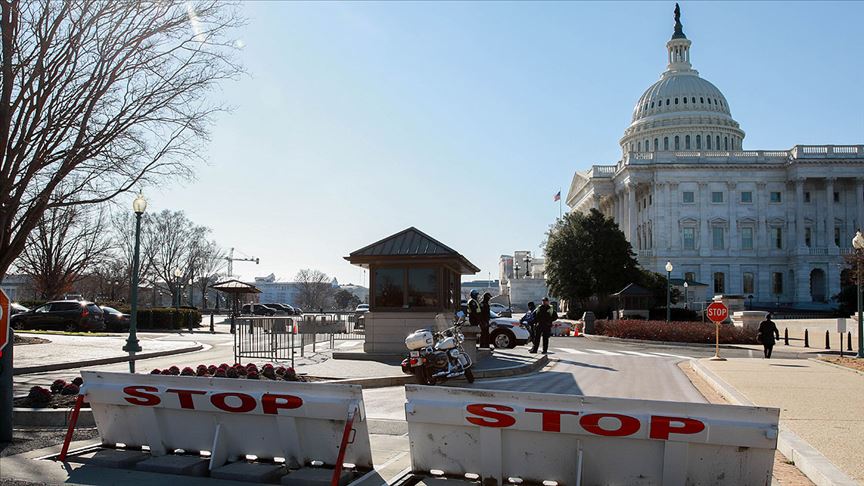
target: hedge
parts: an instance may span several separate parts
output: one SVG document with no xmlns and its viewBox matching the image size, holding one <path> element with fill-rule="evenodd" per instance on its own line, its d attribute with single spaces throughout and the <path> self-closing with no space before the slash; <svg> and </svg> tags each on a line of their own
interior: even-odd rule
<svg viewBox="0 0 864 486">
<path fill-rule="evenodd" d="M 150 308 L 146 309 L 139 309 L 137 313 L 137 329 L 187 329 L 191 323 L 193 327 L 199 327 L 202 320 L 201 312 L 196 309 L 186 308 L 181 308 L 176 310 L 173 308 Z"/>
<path fill-rule="evenodd" d="M 684 322 L 701 320 L 701 313 L 689 309 L 672 307 L 670 314 L 670 321 Z M 666 321 L 666 307 L 657 307 L 651 309 L 649 312 L 649 320 Z"/>
<path fill-rule="evenodd" d="M 664 321 L 654 320 L 598 320 L 595 324 L 595 333 L 616 338 L 670 342 L 696 343 L 713 344 L 715 340 L 715 327 L 714 323 L 690 322 L 674 322 L 668 324 Z M 757 344 L 756 337 L 756 331 L 727 324 L 720 324 L 720 344 Z"/>
</svg>

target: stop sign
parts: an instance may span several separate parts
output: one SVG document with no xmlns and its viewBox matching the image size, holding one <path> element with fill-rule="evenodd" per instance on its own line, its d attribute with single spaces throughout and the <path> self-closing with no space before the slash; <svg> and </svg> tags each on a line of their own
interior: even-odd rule
<svg viewBox="0 0 864 486">
<path fill-rule="evenodd" d="M 10 306 L 10 302 L 5 292 L 0 288 L 0 356 L 2 356 L 2 351 L 8 342 L 9 338 L 9 328 Z"/>
<path fill-rule="evenodd" d="M 720 323 L 724 321 L 728 318 L 728 309 L 723 303 L 719 302 L 712 302 L 706 309 L 706 314 L 708 318 L 712 321 L 716 323 Z"/>
</svg>

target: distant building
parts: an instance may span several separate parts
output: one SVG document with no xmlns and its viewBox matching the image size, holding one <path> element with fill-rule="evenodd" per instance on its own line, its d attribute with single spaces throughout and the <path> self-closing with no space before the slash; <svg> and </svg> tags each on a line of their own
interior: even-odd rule
<svg viewBox="0 0 864 486">
<path fill-rule="evenodd" d="M 465 281 L 461 283 L 461 298 L 466 300 L 470 298 L 470 294 L 472 290 L 477 290 L 481 296 L 486 292 L 490 293 L 493 297 L 500 294 L 500 280 L 474 280 L 472 281 Z"/>
<path fill-rule="evenodd" d="M 15 302 L 23 300 L 36 299 L 35 291 L 32 284 L 30 277 L 23 275 L 6 275 L 0 286 L 7 295 L 11 302 Z"/>
<path fill-rule="evenodd" d="M 250 282 L 258 288 L 262 293 L 257 296 L 259 302 L 283 303 L 294 306 L 299 305 L 299 299 L 301 284 L 294 281 L 279 280 L 273 273 L 264 277 L 255 277 L 254 282 Z M 368 303 L 369 295 L 369 289 L 362 286 L 351 284 L 339 284 L 337 279 L 333 278 L 330 283 L 336 290 L 341 289 L 349 291 L 364 303 Z"/>
</svg>

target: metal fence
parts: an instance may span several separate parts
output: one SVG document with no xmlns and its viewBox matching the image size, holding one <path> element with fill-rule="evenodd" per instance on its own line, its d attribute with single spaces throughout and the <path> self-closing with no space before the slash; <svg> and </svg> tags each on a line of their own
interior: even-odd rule
<svg viewBox="0 0 864 486">
<path fill-rule="evenodd" d="M 283 316 L 263 317 L 237 317 L 234 339 L 234 349 L 235 361 L 239 363 L 243 359 L 261 359 L 274 362 L 290 362 L 293 367 L 296 354 L 304 357 L 307 346 L 311 346 L 311 352 L 316 354 L 318 344 L 328 343 L 330 349 L 334 349 L 336 340 L 361 340 L 365 338 L 365 323 L 362 317 L 358 319 L 354 313 L 326 313 L 322 314 L 306 314 L 294 317 Z"/>
</svg>

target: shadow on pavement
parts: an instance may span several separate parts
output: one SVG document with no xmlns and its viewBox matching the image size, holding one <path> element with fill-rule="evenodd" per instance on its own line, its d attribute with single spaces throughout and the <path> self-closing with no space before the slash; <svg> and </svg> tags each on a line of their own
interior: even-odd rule
<svg viewBox="0 0 864 486">
<path fill-rule="evenodd" d="M 461 388 L 514 391 L 584 395 L 583 391 L 578 384 L 573 374 L 568 372 L 546 371 L 542 373 L 509 378 L 484 380 L 479 378 L 474 384 L 460 383 L 453 385 Z"/>
<path fill-rule="evenodd" d="M 565 363 L 576 366 L 609 371 L 617 372 L 617 369 L 605 366 L 597 365 L 581 362 L 575 361 L 556 358 L 557 362 Z"/>
</svg>

